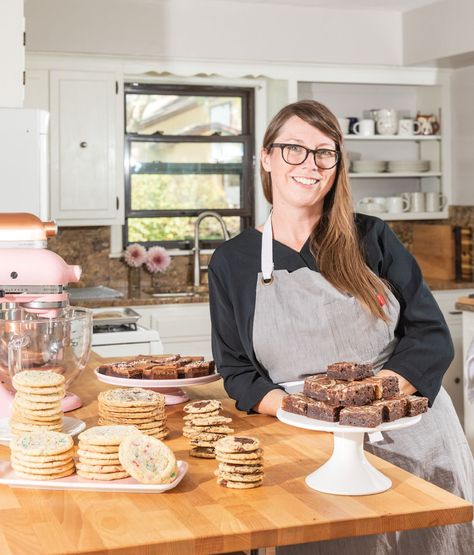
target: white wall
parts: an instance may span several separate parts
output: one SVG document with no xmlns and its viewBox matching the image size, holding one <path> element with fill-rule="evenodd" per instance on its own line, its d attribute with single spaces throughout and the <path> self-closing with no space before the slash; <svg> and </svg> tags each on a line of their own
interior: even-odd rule
<svg viewBox="0 0 474 555">
<path fill-rule="evenodd" d="M 474 111 L 473 107 L 474 91 L 474 65 L 453 71 L 451 83 L 452 141 L 452 172 L 453 182 L 456 186 L 453 191 L 453 204 L 462 205 L 474 205 Z"/>
<path fill-rule="evenodd" d="M 1 78 L 0 93 L 0 107 L 22 107 L 24 91 L 23 82 L 23 74 L 25 63 L 23 41 L 24 22 L 23 13 L 23 0 L 0 0 L 0 74 Z"/>
<path fill-rule="evenodd" d="M 112 54 L 173 59 L 207 59 L 227 61 L 273 61 L 395 65 L 401 64 L 402 42 L 402 15 L 394 12 L 335 10 L 286 5 L 267 5 L 239 0 L 228 2 L 211 0 L 25 0 L 25 10 L 29 51 Z"/>
<path fill-rule="evenodd" d="M 457 63 L 471 57 L 474 52 L 474 0 L 444 0 L 439 2 L 410 11 L 403 14 L 403 63 L 408 65 L 413 64 L 421 64 L 435 60 L 442 60 L 446 58 L 446 64 L 441 63 L 440 65 L 450 65 L 455 68 Z"/>
</svg>

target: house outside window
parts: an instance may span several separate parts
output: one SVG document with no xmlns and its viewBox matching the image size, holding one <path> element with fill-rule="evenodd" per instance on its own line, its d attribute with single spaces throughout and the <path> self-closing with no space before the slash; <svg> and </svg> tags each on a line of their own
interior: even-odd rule
<svg viewBox="0 0 474 555">
<path fill-rule="evenodd" d="M 211 210 L 218 212 L 223 218 L 231 236 L 254 224 L 254 191 L 253 187 L 254 159 L 254 91 L 250 88 L 172 85 L 166 84 L 157 85 L 130 83 L 125 85 L 125 188 L 126 206 L 125 244 L 136 242 L 149 246 L 158 243 L 173 248 L 188 248 L 192 246 L 194 221 L 202 211 Z M 222 233 L 218 221 L 207 217 L 200 226 L 201 246 L 213 248 L 222 241 Z"/>
</svg>

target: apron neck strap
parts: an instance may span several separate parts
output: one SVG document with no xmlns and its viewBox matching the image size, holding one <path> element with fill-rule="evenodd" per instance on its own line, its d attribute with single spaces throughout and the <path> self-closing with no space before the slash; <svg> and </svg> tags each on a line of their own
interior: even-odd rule
<svg viewBox="0 0 474 555">
<path fill-rule="evenodd" d="M 271 280 L 274 267 L 273 258 L 273 244 L 272 221 L 272 213 L 271 211 L 264 225 L 263 230 L 262 237 L 261 260 L 261 264 L 262 276 L 264 280 Z"/>
</svg>

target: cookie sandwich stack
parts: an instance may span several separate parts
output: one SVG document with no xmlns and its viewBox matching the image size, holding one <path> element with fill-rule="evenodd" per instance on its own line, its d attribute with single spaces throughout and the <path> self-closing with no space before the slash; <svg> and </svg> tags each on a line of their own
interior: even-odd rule
<svg viewBox="0 0 474 555">
<path fill-rule="evenodd" d="M 25 432 L 43 430 L 62 431 L 63 410 L 60 403 L 65 395 L 64 376 L 51 371 L 35 370 L 26 370 L 13 375 L 12 383 L 16 391 L 10 423 L 11 435 L 20 435 Z"/>
<path fill-rule="evenodd" d="M 70 435 L 64 433 L 51 431 L 38 431 L 34 432 L 27 432 L 13 439 L 10 444 L 11 454 L 11 464 L 17 476 L 21 478 L 37 480 L 51 480 L 68 476 L 75 472 L 73 441 Z"/>
<path fill-rule="evenodd" d="M 221 401 L 216 400 L 199 400 L 186 404 L 183 409 L 186 414 L 183 418 L 184 422 L 183 435 L 189 439 L 191 449 L 189 453 L 191 456 L 199 458 L 215 458 L 214 447 L 217 441 L 234 432 L 233 428 L 226 426 L 233 420 L 220 414 L 222 407 Z"/>
<path fill-rule="evenodd" d="M 163 439 L 168 435 L 169 431 L 166 426 L 165 397 L 159 393 L 149 390 L 141 388 L 125 388 L 121 389 L 114 389 L 101 392 L 98 397 L 99 425 L 133 425 L 143 433 L 159 439 Z"/>
<path fill-rule="evenodd" d="M 263 466 L 263 450 L 260 445 L 260 441 L 256 437 L 240 436 L 230 436 L 219 440 L 215 445 L 216 458 L 219 462 L 218 468 L 215 473 L 219 484 L 226 487 L 236 489 L 248 489 L 257 487 L 261 485 L 264 477 Z"/>
<path fill-rule="evenodd" d="M 88 429 L 78 435 L 79 443 L 77 452 L 78 458 L 78 462 L 76 463 L 77 473 L 81 477 L 93 480 L 104 480 L 108 481 L 130 477 L 129 473 L 122 465 L 119 458 L 119 447 L 122 441 L 129 435 L 136 435 L 140 433 L 134 426 L 120 425 L 112 426 L 96 426 Z"/>
</svg>

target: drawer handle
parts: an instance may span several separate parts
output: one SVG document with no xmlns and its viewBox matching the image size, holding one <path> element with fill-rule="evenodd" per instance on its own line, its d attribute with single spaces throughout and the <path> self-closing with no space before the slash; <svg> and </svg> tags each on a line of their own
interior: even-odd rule
<svg viewBox="0 0 474 555">
<path fill-rule="evenodd" d="M 88 145 L 86 141 L 82 141 L 79 146 L 82 148 L 87 148 Z"/>
<path fill-rule="evenodd" d="M 454 315 L 461 315 L 462 313 L 462 311 L 460 310 L 458 311 L 449 311 L 449 314 Z"/>
</svg>

